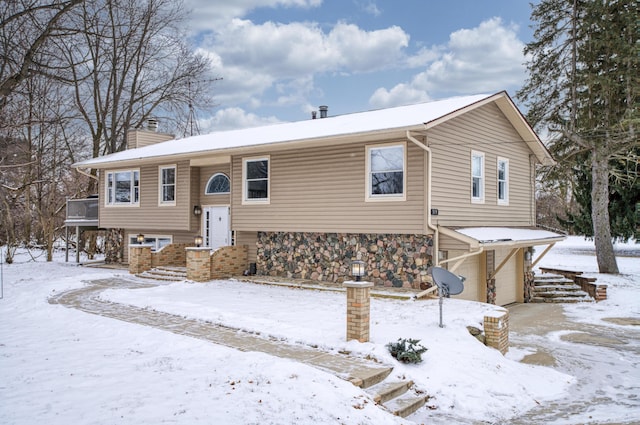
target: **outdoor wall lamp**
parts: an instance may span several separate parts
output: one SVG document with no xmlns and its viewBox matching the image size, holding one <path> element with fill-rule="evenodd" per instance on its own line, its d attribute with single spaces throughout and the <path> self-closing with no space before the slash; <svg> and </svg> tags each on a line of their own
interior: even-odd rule
<svg viewBox="0 0 640 425">
<path fill-rule="evenodd" d="M 365 262 L 361 260 L 353 260 L 351 263 L 351 274 L 355 279 L 355 281 L 360 281 L 361 277 L 365 275 Z"/>
<path fill-rule="evenodd" d="M 203 243 L 203 237 L 199 235 L 194 237 L 194 242 L 196 246 L 197 247 L 201 247 Z"/>
<path fill-rule="evenodd" d="M 199 205 L 195 205 L 193 208 L 193 214 L 196 216 L 200 216 L 202 214 L 202 210 L 200 206 Z"/>
<path fill-rule="evenodd" d="M 525 261 L 531 261 L 532 257 L 532 251 L 528 249 L 527 249 L 524 254 L 524 257 Z"/>
<path fill-rule="evenodd" d="M 144 239 L 145 239 L 143 234 L 138 234 L 136 238 L 136 239 L 138 243 L 138 244 L 142 244 L 144 243 Z"/>
</svg>

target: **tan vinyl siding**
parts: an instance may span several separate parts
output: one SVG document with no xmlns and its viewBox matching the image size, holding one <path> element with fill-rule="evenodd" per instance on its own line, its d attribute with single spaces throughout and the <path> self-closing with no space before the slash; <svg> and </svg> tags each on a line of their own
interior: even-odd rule
<svg viewBox="0 0 640 425">
<path fill-rule="evenodd" d="M 407 142 L 407 174 L 406 201 L 389 201 L 365 202 L 366 180 L 366 147 L 363 143 L 273 153 L 251 153 L 251 157 L 270 156 L 270 204 L 242 205 L 242 156 L 233 157 L 233 169 L 232 194 L 234 208 L 232 212 L 234 230 L 294 231 L 299 232 L 340 232 L 421 234 L 424 228 L 424 155 L 421 149 Z M 401 140 L 393 140 L 389 143 L 404 142 Z"/>
<path fill-rule="evenodd" d="M 439 215 L 433 217 L 434 223 L 446 226 L 525 226 L 534 224 L 533 219 L 530 150 L 496 105 L 490 104 L 445 123 L 429 131 L 428 140 L 433 152 L 432 208 L 439 209 Z M 484 203 L 471 203 L 471 150 L 484 153 Z M 498 205 L 497 194 L 497 157 L 509 159 L 509 205 Z"/>
<path fill-rule="evenodd" d="M 174 139 L 174 135 L 170 134 L 146 130 L 134 130 L 136 129 L 127 131 L 127 149 L 141 148 L 142 147 L 162 142 Z"/>
<path fill-rule="evenodd" d="M 256 262 L 257 258 L 257 245 L 256 247 L 257 239 L 257 232 L 244 232 L 240 231 L 235 233 L 235 245 L 238 246 L 246 245 L 248 248 L 248 263 Z"/>
<path fill-rule="evenodd" d="M 455 298 L 473 301 L 480 301 L 484 302 L 487 296 L 482 293 L 483 287 L 480 283 L 480 271 L 479 266 L 481 258 L 480 254 L 466 258 L 462 264 L 456 269 L 454 273 L 465 277 L 463 293 L 451 297 Z M 466 251 L 459 251 L 453 250 L 448 252 L 448 257 L 451 258 L 466 254 Z M 452 266 L 451 262 L 448 266 Z"/>
<path fill-rule="evenodd" d="M 188 160 L 182 162 L 147 165 L 140 167 L 140 201 L 139 206 L 105 206 L 105 177 L 107 172 L 113 170 L 102 170 L 100 174 L 99 196 L 100 200 L 100 226 L 106 228 L 140 228 L 153 229 L 155 233 L 167 234 L 173 231 L 190 231 L 193 204 L 190 199 L 191 193 L 191 171 Z M 177 165 L 176 182 L 176 206 L 158 206 L 159 192 L 158 178 L 160 165 L 173 165 Z"/>
</svg>

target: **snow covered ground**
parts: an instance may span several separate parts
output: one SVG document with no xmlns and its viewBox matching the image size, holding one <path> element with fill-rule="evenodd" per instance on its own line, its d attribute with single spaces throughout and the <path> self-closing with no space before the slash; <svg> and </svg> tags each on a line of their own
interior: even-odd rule
<svg viewBox="0 0 640 425">
<path fill-rule="evenodd" d="M 195 339 L 101 317 L 47 303 L 47 298 L 55 293 L 84 285 L 87 280 L 127 275 L 121 271 L 87 268 L 64 263 L 62 254 L 54 263 L 35 262 L 25 253 L 19 253 L 14 264 L 2 266 L 3 297 L 0 301 L 0 424 L 148 424 L 171 423 L 278 424 L 334 423 L 355 424 L 440 423 L 500 423 L 519 416 L 528 410 L 571 392 L 577 378 L 545 367 L 519 363 L 517 352 L 505 357 L 469 336 L 466 325 L 479 326 L 484 315 L 497 307 L 451 299 L 444 300 L 444 328 L 438 328 L 438 301 L 372 300 L 371 343 L 345 342 L 345 294 L 248 284 L 230 280 L 198 284 L 181 282 L 145 289 L 104 291 L 104 299 L 160 310 L 281 338 L 292 344 L 313 344 L 330 351 L 345 350 L 395 365 L 394 373 L 404 374 L 432 396 L 428 407 L 406 420 L 391 417 L 373 405 L 361 390 L 331 375 L 305 365 L 259 353 L 240 352 Z M 609 301 L 564 307 L 568 315 L 580 321 L 620 327 L 602 319 L 610 316 L 640 318 L 640 245 L 620 245 L 620 276 L 598 276 L 592 243 L 571 237 L 553 249 L 539 265 L 585 270 L 609 285 Z M 384 345 L 403 337 L 419 339 L 428 349 L 420 365 L 403 366 L 390 357 Z M 615 420 L 617 412 L 611 411 L 608 419 Z"/>
</svg>

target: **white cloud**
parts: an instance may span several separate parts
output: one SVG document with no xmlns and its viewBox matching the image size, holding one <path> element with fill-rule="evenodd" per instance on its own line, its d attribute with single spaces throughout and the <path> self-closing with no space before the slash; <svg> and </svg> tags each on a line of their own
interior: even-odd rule
<svg viewBox="0 0 640 425">
<path fill-rule="evenodd" d="M 383 108 L 410 104 L 429 101 L 430 99 L 427 92 L 419 89 L 408 84 L 398 84 L 390 90 L 384 88 L 380 88 L 376 90 L 369 100 L 370 105 L 376 108 Z"/>
<path fill-rule="evenodd" d="M 216 100 L 222 105 L 239 104 L 263 95 L 268 90 L 273 89 L 281 93 L 276 103 L 290 105 L 297 102 L 301 105 L 306 104 L 306 96 L 314 90 L 314 75 L 328 73 L 340 73 L 349 74 L 373 71 L 393 67 L 404 61 L 404 49 L 408 46 L 409 36 L 400 28 L 396 26 L 374 31 L 365 31 L 355 25 L 339 22 L 326 33 L 318 24 L 296 22 L 288 24 L 269 22 L 258 24 L 243 19 L 233 19 L 215 33 L 209 34 L 203 41 L 201 47 L 212 60 L 216 74 L 223 76 L 224 82 L 217 87 Z"/>
<path fill-rule="evenodd" d="M 201 31 L 215 31 L 217 27 L 224 25 L 234 18 L 246 16 L 246 14 L 258 8 L 272 8 L 281 7 L 292 8 L 294 7 L 307 9 L 321 6 L 323 0 L 185 0 L 186 7 L 192 11 L 191 29 L 196 32 Z"/>
<path fill-rule="evenodd" d="M 222 131 L 243 128 L 255 127 L 264 125 L 273 124 L 280 122 L 275 116 L 266 117 L 262 117 L 252 113 L 248 113 L 241 108 L 235 107 L 222 109 L 217 111 L 213 117 L 206 119 L 200 120 L 199 123 L 201 129 L 201 133 L 204 134 L 216 131 Z"/>
<path fill-rule="evenodd" d="M 406 102 L 401 99 L 405 95 L 410 102 L 419 97 L 418 93 L 424 93 L 425 97 L 439 93 L 450 93 L 466 94 L 496 91 L 520 85 L 525 78 L 524 55 L 524 44 L 516 35 L 517 28 L 513 26 L 505 26 L 500 18 L 492 18 L 471 29 L 462 29 L 452 33 L 446 45 L 421 50 L 418 54 L 407 61 L 410 66 L 421 64 L 427 68 L 414 76 L 409 83 L 401 83 L 390 89 L 378 88 L 370 98 L 370 104 L 377 107 L 395 105 Z"/>
</svg>

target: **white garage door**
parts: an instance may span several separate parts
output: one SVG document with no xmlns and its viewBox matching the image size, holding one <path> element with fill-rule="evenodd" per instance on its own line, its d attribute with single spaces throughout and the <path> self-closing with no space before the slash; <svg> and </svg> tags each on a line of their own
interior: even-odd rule
<svg viewBox="0 0 640 425">
<path fill-rule="evenodd" d="M 495 277 L 496 281 L 496 304 L 500 306 L 516 302 L 517 300 L 517 289 L 519 286 L 517 280 L 517 270 L 516 263 L 518 256 L 514 255 L 502 268 Z M 495 250 L 495 265 L 496 267 L 508 256 L 511 251 L 510 249 Z"/>
<path fill-rule="evenodd" d="M 483 290 L 480 294 L 480 282 L 478 274 L 480 256 L 473 256 L 467 258 L 455 271 L 454 273 L 465 277 L 464 288 L 463 292 L 458 295 L 452 296 L 452 298 L 457 298 L 466 300 L 486 302 L 486 296 Z M 449 258 L 453 258 L 468 253 L 465 251 L 448 251 Z"/>
</svg>

